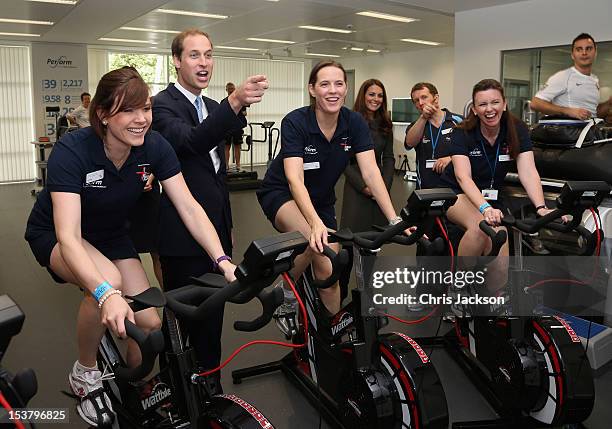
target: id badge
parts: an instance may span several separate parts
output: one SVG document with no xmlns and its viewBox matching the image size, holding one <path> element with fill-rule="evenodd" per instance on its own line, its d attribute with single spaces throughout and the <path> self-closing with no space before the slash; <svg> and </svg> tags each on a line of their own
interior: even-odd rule
<svg viewBox="0 0 612 429">
<path fill-rule="evenodd" d="M 437 160 L 435 159 L 429 159 L 425 161 L 426 170 L 427 169 L 432 169 Z"/>
<path fill-rule="evenodd" d="M 481 192 L 485 200 L 496 201 L 497 201 L 498 197 L 498 190 L 494 189 L 483 189 Z"/>
<path fill-rule="evenodd" d="M 501 156 L 500 154 L 498 158 L 499 162 L 504 162 L 511 161 L 511 158 L 509 154 L 502 154 Z"/>
<path fill-rule="evenodd" d="M 319 169 L 320 167 L 320 163 L 318 162 L 307 162 L 309 163 L 304 163 L 303 166 L 304 170 L 310 170 Z"/>
</svg>

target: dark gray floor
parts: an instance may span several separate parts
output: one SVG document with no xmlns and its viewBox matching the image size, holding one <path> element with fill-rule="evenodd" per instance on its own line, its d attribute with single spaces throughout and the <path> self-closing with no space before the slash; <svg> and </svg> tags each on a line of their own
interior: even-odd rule
<svg viewBox="0 0 612 429">
<path fill-rule="evenodd" d="M 31 185 L 19 184 L 0 187 L 0 293 L 9 293 L 20 305 L 27 315 L 25 326 L 21 334 L 13 340 L 2 366 L 15 370 L 24 367 L 35 368 L 39 381 L 39 392 L 29 404 L 34 407 L 70 407 L 71 428 L 87 428 L 77 415 L 72 401 L 60 393 L 67 385 L 67 374 L 76 356 L 75 321 L 80 294 L 74 287 L 57 285 L 36 262 L 23 238 L 25 223 L 33 202 L 29 192 Z M 318 413 L 280 373 L 254 378 L 236 386 L 231 385 L 230 370 L 277 359 L 285 354 L 286 350 L 269 346 L 258 346 L 239 355 L 223 372 L 225 391 L 236 393 L 259 408 L 277 428 L 310 429 L 319 427 Z M 438 370 L 447 395 L 451 420 L 484 419 L 493 418 L 494 414 L 484 399 L 469 382 L 457 366 L 443 350 L 435 350 L 431 358 Z M 251 240 L 275 233 L 263 215 L 252 191 L 232 193 L 236 243 L 235 255 L 238 261 Z M 232 330 L 231 323 L 239 318 L 244 319 L 254 316 L 257 309 L 255 305 L 227 305 L 223 340 L 225 357 L 240 344 L 253 339 L 281 339 L 278 332 L 272 324 L 254 334 L 238 333 Z M 612 372 L 609 365 L 596 378 L 597 399 L 594 412 L 584 425 L 589 428 L 608 428 L 612 419 L 612 409 L 609 405 L 612 397 Z M 436 321 L 417 328 L 391 324 L 387 329 L 405 332 L 413 336 L 432 335 L 437 327 Z M 405 202 L 411 188 L 399 178 L 395 179 L 392 194 L 396 208 Z M 389 247 L 386 254 L 401 254 L 406 249 Z M 149 259 L 143 259 L 149 273 L 151 273 Z M 322 428 L 329 427 L 323 421 Z"/>
</svg>

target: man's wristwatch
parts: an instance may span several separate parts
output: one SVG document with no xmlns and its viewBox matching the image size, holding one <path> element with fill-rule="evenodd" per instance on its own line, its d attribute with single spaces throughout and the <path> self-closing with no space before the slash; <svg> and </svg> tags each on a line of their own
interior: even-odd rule
<svg viewBox="0 0 612 429">
<path fill-rule="evenodd" d="M 401 222 L 402 220 L 401 216 L 396 216 L 396 217 L 390 220 L 389 221 L 389 225 L 392 226 L 397 224 Z"/>
</svg>

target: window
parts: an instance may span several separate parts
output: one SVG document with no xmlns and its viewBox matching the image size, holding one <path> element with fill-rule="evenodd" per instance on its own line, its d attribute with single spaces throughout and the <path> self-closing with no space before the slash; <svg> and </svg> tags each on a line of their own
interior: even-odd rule
<svg viewBox="0 0 612 429">
<path fill-rule="evenodd" d="M 280 128 L 280 123 L 283 117 L 289 112 L 304 105 L 304 63 L 296 61 L 266 60 L 215 56 L 213 78 L 208 88 L 204 91 L 205 95 L 219 102 L 226 97 L 225 86 L 227 82 L 233 82 L 237 85 L 241 84 L 248 76 L 263 74 L 267 76 L 270 86 L 261 102 L 249 107 L 247 111 L 247 122 L 252 123 L 252 127 L 247 127 L 242 131 L 247 135 L 253 132 L 253 140 L 267 139 L 263 128 L 259 124 L 270 121 L 274 121 L 276 127 Z M 152 96 L 164 89 L 169 83 L 176 81 L 176 72 L 170 55 L 122 52 L 108 52 L 108 71 L 125 66 L 132 66 L 137 69 L 151 89 Z M 268 142 L 253 144 L 253 161 L 255 165 L 267 162 Z"/>
<path fill-rule="evenodd" d="M 30 142 L 34 139 L 32 111 L 32 89 L 30 63 L 30 48 L 26 46 L 0 46 L 0 95 L 0 183 L 31 180 L 35 177 L 34 149 Z"/>
<path fill-rule="evenodd" d="M 149 86 L 151 90 L 151 94 L 154 95 L 165 88 L 169 81 L 170 72 L 175 70 L 168 55 L 119 52 L 109 52 L 109 70 L 113 70 L 125 66 L 132 66 L 140 73 L 144 80 Z M 173 82 L 175 79 L 176 73 L 174 71 L 174 77 Z"/>
</svg>

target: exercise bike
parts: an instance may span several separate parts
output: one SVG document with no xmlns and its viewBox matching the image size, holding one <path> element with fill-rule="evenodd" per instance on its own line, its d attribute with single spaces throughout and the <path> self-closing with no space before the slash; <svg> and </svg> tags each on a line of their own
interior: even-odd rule
<svg viewBox="0 0 612 429">
<path fill-rule="evenodd" d="M 223 276 L 208 274 L 193 280 L 197 284 L 189 285 L 164 293 L 153 287 L 136 296 L 126 297 L 134 311 L 152 307 L 163 307 L 166 329 L 145 335 L 140 329 L 126 320 L 127 335 L 138 343 L 142 354 L 142 362 L 139 367 L 127 369 L 113 336 L 107 331 L 99 349 L 99 368 L 112 368 L 115 374 L 115 379 L 105 381 L 105 387 L 118 418 L 108 424 L 115 428 L 152 428 L 273 429 L 272 425 L 264 415 L 248 402 L 232 394 L 217 394 L 216 379 L 208 376 L 212 371 L 200 372 L 196 365 L 194 351 L 184 345 L 177 317 L 205 322 L 206 314 L 226 302 L 245 303 L 257 297 L 262 305 L 262 314 L 251 322 L 235 321 L 234 328 L 240 331 L 255 331 L 266 325 L 271 319 L 274 311 L 283 299 L 282 292 L 275 289 L 264 291 L 278 276 L 291 268 L 295 257 L 306 249 L 308 242 L 301 234 L 294 232 L 254 241 L 245 252 L 244 259 L 235 272 L 237 279 L 228 285 Z M 167 364 L 159 373 L 146 382 L 140 381 L 153 369 L 155 358 L 161 352 Z"/>
<path fill-rule="evenodd" d="M 594 385 L 590 366 L 584 349 L 578 337 L 569 324 L 560 316 L 535 314 L 528 316 L 502 315 L 477 316 L 478 310 L 473 310 L 473 317 L 456 317 L 455 328 L 444 337 L 444 343 L 500 416 L 497 420 L 453 423 L 453 428 L 539 427 L 564 424 L 579 424 L 590 416 L 594 403 Z M 505 215 L 502 224 L 519 232 L 515 238 L 515 247 L 521 245 L 520 233 L 535 233 L 543 227 L 563 232 L 576 231 L 584 240 L 585 244 L 583 254 L 592 254 L 602 240 L 603 232 L 597 231 L 593 234 L 580 225 L 583 211 L 596 208 L 611 189 L 605 182 L 568 182 L 557 199 L 554 211 L 538 219 L 520 220 Z M 522 292 L 509 294 L 511 302 L 526 301 Z M 517 272 L 522 286 L 525 282 L 523 267 L 519 266 Z M 573 219 L 565 224 L 556 221 L 568 213 Z M 489 228 L 489 236 L 495 237 L 496 232 Z"/>
<path fill-rule="evenodd" d="M 280 130 L 274 126 L 274 121 L 267 121 L 262 123 L 252 122 L 248 123 L 249 133 L 246 137 L 246 149 L 241 149 L 242 152 L 249 152 L 250 160 L 250 171 L 227 171 L 227 185 L 229 190 L 233 191 L 254 189 L 258 189 L 261 184 L 262 180 L 258 178 L 258 173 L 253 169 L 254 143 L 268 143 L 268 150 L 266 167 L 268 166 L 276 154 L 278 143 L 280 136 Z M 265 134 L 263 139 L 256 139 L 253 126 L 260 126 L 263 130 Z"/>
<path fill-rule="evenodd" d="M 0 427 L 26 428 L 25 423 L 33 429 L 33 425 L 22 418 L 22 410 L 37 392 L 38 387 L 36 375 L 32 369 L 24 369 L 14 375 L 0 365 L 0 410 L 4 409 L 4 413 L 0 411 Z M 25 318 L 24 314 L 16 303 L 7 295 L 0 295 L 0 363 L 5 353 L 11 339 L 21 331 Z M 56 420 L 67 420 L 69 416 L 56 414 Z M 57 413 L 62 413 L 66 410 L 57 410 Z M 15 409 L 20 410 L 16 414 Z"/>
<path fill-rule="evenodd" d="M 442 214 L 446 204 L 456 199 L 455 193 L 447 189 L 415 191 L 401 213 L 402 222 L 382 230 L 354 234 L 347 229 L 330 234 L 330 241 L 355 244 L 358 262 L 356 269 L 358 282 L 356 289 L 352 290 L 352 301 L 333 316 L 329 313 L 319 298 L 318 290 L 321 286 L 307 271 L 299 282 L 297 298 L 305 301 L 305 308 L 301 308 L 300 330 L 293 340 L 297 343 L 306 342 L 307 347 L 288 354 L 282 360 L 232 372 L 234 383 L 240 383 L 244 378 L 279 370 L 295 383 L 333 426 L 340 428 L 397 429 L 448 428 L 448 414 L 445 394 L 435 368 L 417 341 L 401 333 L 380 334 L 379 330 L 389 321 L 373 309 L 361 311 L 370 308 L 367 281 L 374 259 L 365 257 L 376 253 L 384 243 L 413 244 L 420 240 L 424 245 L 423 230 L 435 221 L 435 217 Z M 403 235 L 403 231 L 416 224 L 416 230 L 409 236 Z M 326 252 L 327 256 L 335 263 L 333 252 Z"/>
</svg>

